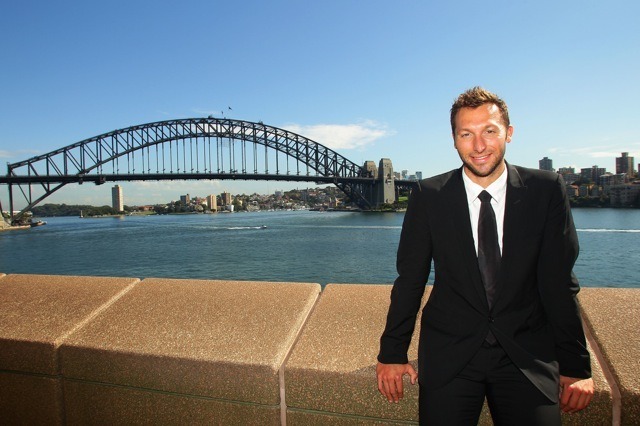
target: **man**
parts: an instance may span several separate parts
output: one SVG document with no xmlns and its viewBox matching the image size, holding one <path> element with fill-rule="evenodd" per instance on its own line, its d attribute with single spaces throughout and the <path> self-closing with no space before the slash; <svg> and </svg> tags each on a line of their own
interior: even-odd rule
<svg viewBox="0 0 640 426">
<path fill-rule="evenodd" d="M 562 179 L 558 174 L 510 165 L 504 161 L 505 150 L 513 135 L 506 103 L 493 93 L 477 87 L 460 95 L 451 108 L 451 122 L 454 145 L 463 163 L 462 168 L 424 180 L 413 190 L 405 217 L 397 257 L 398 277 L 393 286 L 386 327 L 382 337 L 377 369 L 378 389 L 391 402 L 398 402 L 403 396 L 403 375 L 409 375 L 412 383 L 420 383 L 419 412 L 421 425 L 476 425 L 486 396 L 494 423 L 501 425 L 560 425 L 560 411 L 574 412 L 587 407 L 593 394 L 590 363 L 576 300 L 579 287 L 572 270 L 578 251 L 578 241 Z M 408 362 L 407 351 L 432 261 L 434 265 L 435 280 L 430 297 L 422 313 L 418 363 L 419 376 Z"/>
</svg>

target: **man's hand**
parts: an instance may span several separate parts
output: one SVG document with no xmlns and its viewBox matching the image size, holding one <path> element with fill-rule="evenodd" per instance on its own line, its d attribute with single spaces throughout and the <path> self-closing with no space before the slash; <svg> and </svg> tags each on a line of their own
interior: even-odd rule
<svg viewBox="0 0 640 426">
<path fill-rule="evenodd" d="M 594 384 L 591 378 L 585 379 L 573 378 L 564 376 L 560 376 L 560 407 L 563 412 L 572 413 L 579 411 L 587 407 L 591 401 L 594 393 Z"/>
<path fill-rule="evenodd" d="M 398 403 L 403 397 L 403 376 L 407 374 L 410 376 L 411 383 L 415 385 L 418 376 L 411 364 L 388 364 L 378 363 L 376 370 L 378 382 L 378 390 L 387 398 L 389 402 L 393 402 Z"/>
</svg>

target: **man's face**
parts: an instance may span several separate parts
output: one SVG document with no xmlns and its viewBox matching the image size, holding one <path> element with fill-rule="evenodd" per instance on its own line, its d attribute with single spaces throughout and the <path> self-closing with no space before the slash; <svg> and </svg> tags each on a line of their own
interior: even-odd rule
<svg viewBox="0 0 640 426">
<path fill-rule="evenodd" d="M 454 145 L 463 163 L 466 174 L 472 181 L 482 186 L 486 187 L 498 178 L 504 169 L 504 156 L 506 149 L 506 143 L 510 143 L 513 130 L 512 126 L 506 127 L 503 122 L 501 112 L 495 104 L 485 104 L 475 108 L 463 108 L 459 110 L 455 118 Z"/>
</svg>

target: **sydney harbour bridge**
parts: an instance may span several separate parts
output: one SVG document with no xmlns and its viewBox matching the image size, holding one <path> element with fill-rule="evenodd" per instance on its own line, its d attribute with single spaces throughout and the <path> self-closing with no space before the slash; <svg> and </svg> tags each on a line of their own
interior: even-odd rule
<svg viewBox="0 0 640 426">
<path fill-rule="evenodd" d="M 210 118 L 175 119 L 133 126 L 105 133 L 20 162 L 9 164 L 6 176 L 0 176 L 0 184 L 8 185 L 11 220 L 16 223 L 33 207 L 67 184 L 93 183 L 99 185 L 109 182 L 178 180 L 259 180 L 313 182 L 319 184 L 335 184 L 355 205 L 364 210 L 374 209 L 384 203 L 394 203 L 400 188 L 415 185 L 413 181 L 395 179 L 390 159 L 381 159 L 377 168 L 373 161 L 367 161 L 362 165 L 356 164 L 335 151 L 296 133 L 262 123 L 224 118 Z M 15 197 L 23 197 L 26 207 L 14 214 Z"/>
</svg>

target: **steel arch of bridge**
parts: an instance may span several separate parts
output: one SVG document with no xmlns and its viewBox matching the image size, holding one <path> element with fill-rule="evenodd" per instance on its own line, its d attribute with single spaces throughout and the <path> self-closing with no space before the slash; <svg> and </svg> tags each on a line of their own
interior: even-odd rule
<svg viewBox="0 0 640 426">
<path fill-rule="evenodd" d="M 0 183 L 9 184 L 10 209 L 13 213 L 13 186 L 16 185 L 28 204 L 13 220 L 17 220 L 34 206 L 68 183 L 93 182 L 97 184 L 120 181 L 149 180 L 228 179 L 302 181 L 321 183 L 333 183 L 361 208 L 366 209 L 371 207 L 366 194 L 374 183 L 375 177 L 370 175 L 360 166 L 332 150 L 299 134 L 265 124 L 233 119 L 208 117 L 162 121 L 124 128 L 93 137 L 27 160 L 8 165 L 7 177 L 0 177 Z"/>
</svg>

